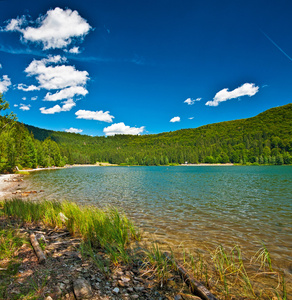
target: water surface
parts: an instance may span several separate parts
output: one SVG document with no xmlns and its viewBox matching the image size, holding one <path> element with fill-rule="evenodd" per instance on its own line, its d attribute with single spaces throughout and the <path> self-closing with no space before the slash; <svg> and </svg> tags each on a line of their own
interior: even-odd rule
<svg viewBox="0 0 292 300">
<path fill-rule="evenodd" d="M 179 167 L 79 167 L 50 171 L 36 172 L 29 176 L 27 190 L 45 190 L 43 196 L 48 199 L 65 199 L 102 206 L 113 205 L 123 209 L 129 217 L 133 219 L 137 225 L 171 245 L 179 245 L 182 241 L 184 246 L 190 250 L 207 247 L 212 249 L 219 244 L 230 246 L 237 244 L 243 245 L 245 251 L 253 255 L 263 242 L 272 254 L 273 261 L 285 267 L 287 272 L 292 273 L 292 203 L 291 199 L 292 191 L 292 166 L 193 166 L 181 166 Z"/>
</svg>

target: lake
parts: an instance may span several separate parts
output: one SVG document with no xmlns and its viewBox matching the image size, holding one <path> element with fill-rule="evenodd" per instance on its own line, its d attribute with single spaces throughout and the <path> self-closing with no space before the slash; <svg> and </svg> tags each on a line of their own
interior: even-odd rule
<svg viewBox="0 0 292 300">
<path fill-rule="evenodd" d="M 241 245 L 245 253 L 252 255 L 260 248 L 262 241 L 271 253 L 272 259 L 279 267 L 285 268 L 287 273 L 292 273 L 292 166 L 180 166 L 178 167 L 78 167 L 56 170 L 35 172 L 28 176 L 26 190 L 44 190 L 43 196 L 47 199 L 66 199 L 82 203 L 100 206 L 112 205 L 124 210 L 129 217 L 134 220 L 136 224 L 154 237 L 173 247 L 182 244 L 188 250 L 193 251 L 197 249 L 213 249 L 220 244 L 231 247 L 237 244 Z"/>
</svg>

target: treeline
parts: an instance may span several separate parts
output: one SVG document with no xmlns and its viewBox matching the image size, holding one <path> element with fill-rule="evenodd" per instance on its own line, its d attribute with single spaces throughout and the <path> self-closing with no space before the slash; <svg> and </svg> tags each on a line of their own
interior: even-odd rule
<svg viewBox="0 0 292 300">
<path fill-rule="evenodd" d="M 0 116 L 0 173 L 14 171 L 17 165 L 18 169 L 27 168 L 35 168 L 38 166 L 46 167 L 53 166 L 64 166 L 66 162 L 66 158 L 61 155 L 60 149 L 57 143 L 48 137 L 44 141 L 40 141 L 34 138 L 33 134 L 22 124 L 16 121 L 16 116 L 13 114 Z M 0 111 L 4 112 L 8 108 L 8 104 L 5 100 L 4 101 L 0 93 Z"/>
<path fill-rule="evenodd" d="M 62 156 L 66 158 L 69 164 L 80 163 L 85 164 L 99 161 L 122 165 L 162 165 L 187 163 L 215 163 L 266 164 L 292 164 L 292 103 L 284 106 L 271 109 L 251 118 L 208 125 L 193 129 L 185 129 L 177 131 L 152 135 L 133 136 L 129 135 L 119 135 L 111 137 L 93 137 L 77 134 L 44 130 L 31 126 L 27 126 L 37 139 L 44 140 L 49 137 L 59 145 Z"/>
<path fill-rule="evenodd" d="M 0 141 L 0 172 L 10 171 L 16 168 L 29 168 L 55 166 L 63 166 L 67 164 L 93 164 L 97 162 L 107 162 L 122 165 L 163 165 L 189 163 L 193 164 L 202 163 L 228 163 L 251 164 L 292 164 L 292 104 L 271 109 L 251 118 L 208 125 L 193 129 L 185 129 L 177 131 L 152 135 L 133 136 L 129 135 L 119 135 L 107 137 L 94 137 L 71 133 L 50 131 L 19 123 L 13 114 L 3 115 L 9 104 L 0 96 Z"/>
</svg>

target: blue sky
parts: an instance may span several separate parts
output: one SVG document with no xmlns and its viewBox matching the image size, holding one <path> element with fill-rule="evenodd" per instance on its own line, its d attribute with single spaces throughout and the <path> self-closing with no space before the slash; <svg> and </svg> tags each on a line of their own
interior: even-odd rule
<svg viewBox="0 0 292 300">
<path fill-rule="evenodd" d="M 36 1 L 0 0 L 0 90 L 21 122 L 46 129 L 76 132 L 91 135 L 111 135 L 120 133 L 135 134 L 150 134 L 196 127 L 211 123 L 251 117 L 270 108 L 291 103 L 292 55 L 292 1 L 273 1 L 213 1 L 117 0 L 97 1 L 82 0 Z"/>
</svg>

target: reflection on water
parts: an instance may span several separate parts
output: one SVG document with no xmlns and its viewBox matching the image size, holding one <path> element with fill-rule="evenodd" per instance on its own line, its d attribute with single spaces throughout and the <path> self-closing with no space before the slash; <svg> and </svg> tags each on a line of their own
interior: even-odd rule
<svg viewBox="0 0 292 300">
<path fill-rule="evenodd" d="M 212 248 L 220 243 L 226 245 L 232 245 L 238 243 L 244 246 L 246 251 L 253 253 L 261 245 L 261 241 L 267 246 L 276 262 L 291 267 L 292 263 L 291 251 L 292 247 L 292 221 L 291 217 L 292 207 L 292 166 L 244 167 L 205 167 L 201 166 L 191 167 L 83 167 L 41 172 L 35 173 L 29 176 L 27 190 L 45 190 L 44 196 L 48 199 L 67 199 L 83 203 L 92 204 L 100 206 L 111 205 L 121 208 L 140 226 L 147 231 L 155 234 L 174 246 L 183 242 L 185 247 L 190 249 L 204 245 Z"/>
</svg>

